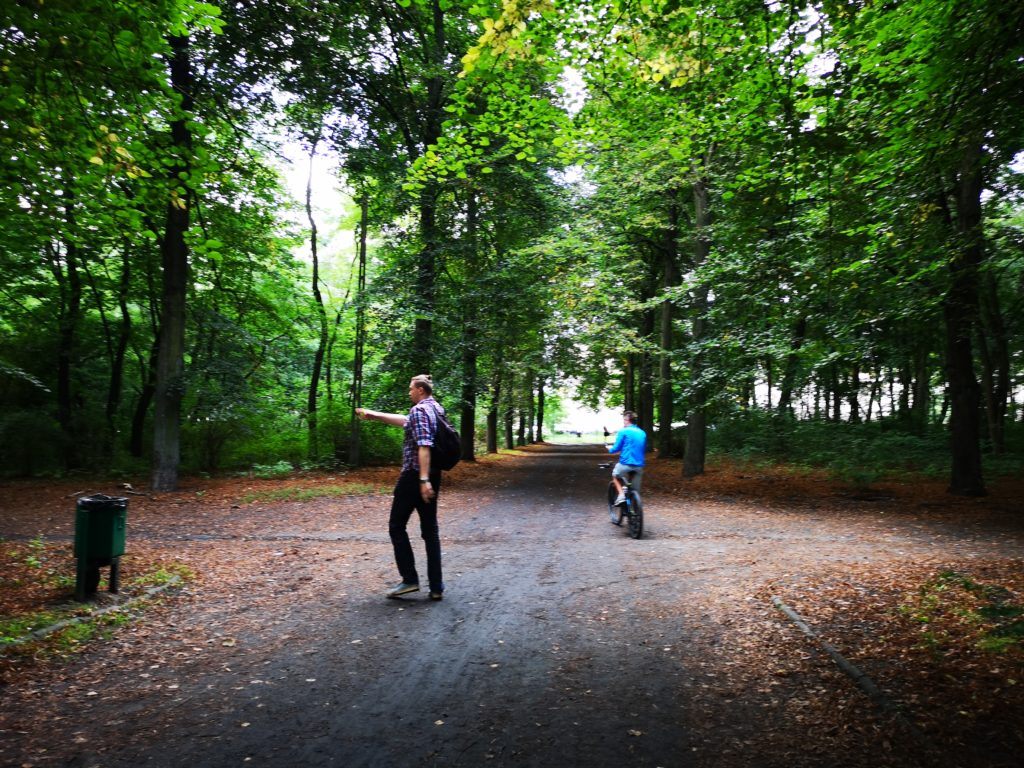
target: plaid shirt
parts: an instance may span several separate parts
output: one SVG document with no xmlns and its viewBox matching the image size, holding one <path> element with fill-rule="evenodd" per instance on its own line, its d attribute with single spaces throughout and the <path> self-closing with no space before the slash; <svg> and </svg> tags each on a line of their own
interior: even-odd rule
<svg viewBox="0 0 1024 768">
<path fill-rule="evenodd" d="M 403 458 L 402 471 L 419 471 L 418 446 L 433 446 L 437 423 L 436 419 L 438 411 L 444 415 L 444 410 L 433 397 L 427 397 L 412 407 L 407 417 L 404 429 Z"/>
</svg>

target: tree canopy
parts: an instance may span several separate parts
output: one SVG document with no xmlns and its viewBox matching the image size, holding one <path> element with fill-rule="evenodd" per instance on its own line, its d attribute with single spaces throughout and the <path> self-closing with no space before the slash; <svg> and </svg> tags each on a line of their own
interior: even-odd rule
<svg viewBox="0 0 1024 768">
<path fill-rule="evenodd" d="M 409 376 L 430 372 L 462 431 L 467 456 L 544 438 L 559 395 L 636 410 L 660 456 L 683 455 L 686 475 L 703 473 L 709 439 L 743 422 L 760 438 L 780 440 L 792 424 L 870 425 L 919 438 L 944 435 L 953 493 L 984 494 L 983 458 L 1015 452 L 1021 420 L 1022 175 L 1024 171 L 1024 8 L 991 0 L 796 3 L 782 0 L 403 0 L 207 2 L 19 1 L 4 5 L 0 49 L 0 203 L 0 459 L 11 474 L 93 470 L 151 471 L 157 490 L 174 488 L 179 473 L 278 463 L 361 463 L 394 455 L 392 438 L 352 419 L 362 402 L 400 409 Z M 319 214 L 331 200 L 290 201 L 279 172 L 283 140 L 316 160 L 336 155 L 345 209 Z"/>
</svg>

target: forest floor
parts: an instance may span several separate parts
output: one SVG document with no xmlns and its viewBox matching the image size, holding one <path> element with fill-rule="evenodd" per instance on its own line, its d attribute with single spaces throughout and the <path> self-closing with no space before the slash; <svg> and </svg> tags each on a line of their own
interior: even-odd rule
<svg viewBox="0 0 1024 768">
<path fill-rule="evenodd" d="M 676 460 L 653 460 L 644 478 L 645 537 L 634 541 L 607 520 L 602 447 L 539 445 L 460 466 L 446 476 L 440 506 L 447 589 L 443 602 L 427 601 L 425 592 L 390 601 L 381 594 L 396 579 L 386 527 L 394 467 L 263 480 L 245 477 L 184 480 L 179 492 L 152 497 L 99 480 L 0 483 L 0 764 L 12 766 L 266 765 L 271 766 L 651 766 L 741 767 L 1019 766 L 1024 744 L 1024 479 L 995 480 L 985 499 L 950 498 L 939 481 L 878 483 L 854 489 L 815 474 L 722 463 L 695 480 L 683 480 Z M 129 493 L 129 528 L 120 595 L 98 594 L 97 604 L 120 609 L 33 642 L 13 644 L 20 635 L 83 609 L 68 602 L 75 583 L 71 544 L 77 495 Z M 877 688 L 871 697 L 778 607 L 780 600 Z M 143 593 L 173 576 L 182 581 L 149 598 Z M 422 551 L 414 518 L 409 527 L 419 559 Z"/>
</svg>

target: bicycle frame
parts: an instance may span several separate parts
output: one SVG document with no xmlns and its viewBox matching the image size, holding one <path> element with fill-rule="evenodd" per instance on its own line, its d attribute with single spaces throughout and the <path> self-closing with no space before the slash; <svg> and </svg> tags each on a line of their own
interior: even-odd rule
<svg viewBox="0 0 1024 768">
<path fill-rule="evenodd" d="M 620 479 L 622 486 L 622 493 L 626 499 L 618 505 L 614 503 L 619 493 L 614 481 L 609 482 L 608 491 L 608 505 L 612 524 L 621 525 L 624 518 L 627 522 L 627 529 L 631 537 L 637 539 L 641 538 L 643 529 L 643 516 L 642 503 L 638 493 L 633 487 L 634 472 L 630 472 Z M 599 468 L 606 469 L 612 467 L 613 463 L 600 464 Z"/>
</svg>

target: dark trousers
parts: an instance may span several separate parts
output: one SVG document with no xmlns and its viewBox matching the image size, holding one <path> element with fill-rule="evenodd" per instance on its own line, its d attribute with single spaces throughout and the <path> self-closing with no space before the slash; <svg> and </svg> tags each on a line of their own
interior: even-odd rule
<svg viewBox="0 0 1024 768">
<path fill-rule="evenodd" d="M 407 525 L 414 509 L 419 514 L 421 534 L 426 546 L 428 579 L 430 591 L 441 592 L 445 589 L 442 578 L 441 549 L 437 516 L 437 500 L 441 483 L 441 472 L 431 473 L 430 477 L 435 493 L 434 499 L 428 503 L 422 499 L 418 471 L 406 472 L 400 475 L 395 487 L 389 522 L 389 534 L 393 545 L 396 564 L 403 583 L 418 584 L 419 579 L 412 547 L 407 531 Z"/>
</svg>

